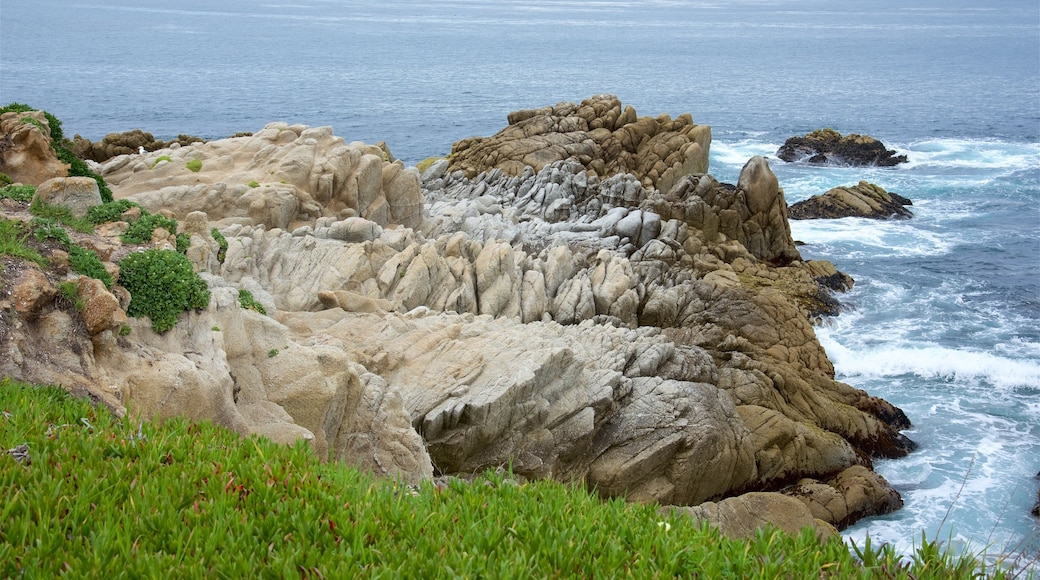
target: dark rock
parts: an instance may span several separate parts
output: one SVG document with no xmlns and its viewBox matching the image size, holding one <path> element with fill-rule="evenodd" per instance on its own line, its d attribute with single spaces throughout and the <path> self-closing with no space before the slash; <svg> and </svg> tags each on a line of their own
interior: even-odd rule
<svg viewBox="0 0 1040 580">
<path fill-rule="evenodd" d="M 185 135 L 180 135 L 175 139 L 165 141 L 155 138 L 151 133 L 137 129 L 121 133 L 111 133 L 105 136 L 101 141 L 93 142 L 76 134 L 74 138 L 73 152 L 82 159 L 88 159 L 101 163 L 119 155 L 139 153 L 142 148 L 146 151 L 154 151 L 170 147 L 174 142 L 184 146 L 198 142 L 205 142 L 201 137 Z"/>
<path fill-rule="evenodd" d="M 822 195 L 818 195 L 792 205 L 788 209 L 788 218 L 793 219 L 833 219 L 847 217 L 859 217 L 875 219 L 908 219 L 914 216 L 905 206 L 912 204 L 909 199 L 886 191 L 879 186 L 861 180 L 858 185 L 833 188 Z"/>
<path fill-rule="evenodd" d="M 905 155 L 896 155 L 895 151 L 887 149 L 883 143 L 869 136 L 854 134 L 843 135 L 831 129 L 821 129 L 800 137 L 790 137 L 777 152 L 777 156 L 784 161 L 790 162 L 805 161 L 811 164 L 826 164 L 846 166 L 892 166 L 909 161 Z"/>
</svg>

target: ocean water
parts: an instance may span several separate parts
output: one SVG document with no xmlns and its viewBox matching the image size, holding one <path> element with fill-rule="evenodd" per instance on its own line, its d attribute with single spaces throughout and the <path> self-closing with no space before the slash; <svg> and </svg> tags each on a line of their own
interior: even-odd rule
<svg viewBox="0 0 1040 580">
<path fill-rule="evenodd" d="M 612 92 L 647 115 L 691 113 L 696 121 L 713 126 L 711 172 L 732 183 L 750 155 L 768 156 L 790 203 L 864 179 L 914 200 L 910 221 L 877 222 L 854 219 L 792 222 L 806 258 L 828 259 L 857 279 L 845 312 L 817 330 L 841 380 L 890 400 L 908 413 L 920 449 L 908 458 L 878 462 L 877 469 L 903 493 L 905 509 L 865 520 L 845 532 L 852 541 L 889 542 L 906 551 L 924 534 L 970 550 L 1031 555 L 1040 552 L 1040 523 L 1029 516 L 1040 472 L 1040 5 L 1034 0 L 823 1 L 710 0 L 449 0 L 437 3 L 328 0 L 276 0 L 260 3 L 231 0 L 3 0 L 0 4 L 0 103 L 25 102 L 62 118 L 65 132 L 99 140 L 106 133 L 140 128 L 167 139 L 183 133 L 215 138 L 258 129 L 272 121 L 332 126 L 344 139 L 386 143 L 407 164 L 448 152 L 453 142 L 472 135 L 490 135 L 504 126 L 507 112 Z M 873 135 L 911 159 L 897 168 L 824 168 L 785 164 L 772 156 L 785 138 L 823 127 Z"/>
</svg>

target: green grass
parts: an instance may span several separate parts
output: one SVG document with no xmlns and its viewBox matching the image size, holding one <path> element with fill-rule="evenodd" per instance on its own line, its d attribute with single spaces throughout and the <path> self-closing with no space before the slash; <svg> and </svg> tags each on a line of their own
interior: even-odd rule
<svg viewBox="0 0 1040 580">
<path fill-rule="evenodd" d="M 519 484 L 491 472 L 475 483 L 454 482 L 439 488 L 429 482 L 414 488 L 375 478 L 339 464 L 320 463 L 304 444 L 280 446 L 258 437 L 243 438 L 210 424 L 173 419 L 157 424 L 122 419 L 58 389 L 34 387 L 4 379 L 0 385 L 0 577 L 90 577 L 165 578 L 169 577 L 486 578 L 628 577 L 633 578 L 970 578 L 972 573 L 941 566 L 945 556 L 925 552 L 928 564 L 900 563 L 889 548 L 867 552 L 861 564 L 839 539 L 821 543 L 808 531 L 797 537 L 765 530 L 750 541 L 731 541 L 682 517 L 661 516 L 654 506 L 600 500 L 579 487 L 546 482 Z"/>
<path fill-rule="evenodd" d="M 0 219 L 0 255 L 6 255 L 33 262 L 42 267 L 45 263 L 44 258 L 36 251 L 25 244 L 25 240 L 29 234 L 22 222 L 4 219 Z"/>
<path fill-rule="evenodd" d="M 81 218 L 75 217 L 69 208 L 65 206 L 48 204 L 37 198 L 32 201 L 29 208 L 30 213 L 37 217 L 55 221 L 81 233 L 93 233 L 93 223 L 85 217 Z"/>
<path fill-rule="evenodd" d="M 0 198 L 7 198 L 22 202 L 27 202 L 31 201 L 36 191 L 36 187 L 31 185 L 14 185 L 8 184 L 1 188 L 0 189 Z"/>
</svg>

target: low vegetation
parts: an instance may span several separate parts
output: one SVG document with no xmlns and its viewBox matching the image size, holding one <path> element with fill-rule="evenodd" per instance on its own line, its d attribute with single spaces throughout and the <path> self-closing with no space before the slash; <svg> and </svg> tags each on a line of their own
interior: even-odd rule
<svg viewBox="0 0 1040 580">
<path fill-rule="evenodd" d="M 839 539 L 821 542 L 808 532 L 796 537 L 765 529 L 750 541 L 733 541 L 680 516 L 662 516 L 654 506 L 601 500 L 578 487 L 547 482 L 519 483 L 494 471 L 469 484 L 458 480 L 409 486 L 375 478 L 337 463 L 320 463 L 306 445 L 280 446 L 258 437 L 243 438 L 211 424 L 174 419 L 158 424 L 117 418 L 107 411 L 52 387 L 37 387 L 4 379 L 0 383 L 0 528 L 0 577 L 326 577 L 508 578 L 521 577 L 888 578 L 975 578 L 974 561 L 961 565 L 936 551 L 922 550 L 910 561 L 900 561 L 889 548 L 863 549 L 858 560 Z"/>
<path fill-rule="evenodd" d="M 241 288 L 238 292 L 238 300 L 241 307 L 245 309 L 250 309 L 262 314 L 266 315 L 267 313 L 266 309 L 261 303 L 257 302 L 250 291 Z"/>
<path fill-rule="evenodd" d="M 186 168 L 193 172 L 199 172 L 202 167 L 202 161 L 199 159 L 192 159 L 186 162 Z"/>
<path fill-rule="evenodd" d="M 181 312 L 189 309 L 202 310 L 209 304 L 210 294 L 205 283 L 193 269 L 191 262 L 182 254 L 172 250 L 150 249 L 145 251 L 131 254 L 120 262 L 120 283 L 131 295 L 131 301 L 126 314 L 137 317 L 146 316 L 150 318 L 153 330 L 162 334 L 174 327 Z"/>
</svg>

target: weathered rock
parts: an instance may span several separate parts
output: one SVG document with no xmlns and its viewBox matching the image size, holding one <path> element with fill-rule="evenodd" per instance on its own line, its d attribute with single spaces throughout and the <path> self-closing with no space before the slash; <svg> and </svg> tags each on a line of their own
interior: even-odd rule
<svg viewBox="0 0 1040 580">
<path fill-rule="evenodd" d="M 50 124 L 42 110 L 30 112 L 8 112 L 0 116 L 0 172 L 7 174 L 14 182 L 35 185 L 56 177 L 65 177 L 68 173 L 68 166 L 57 158 L 56 152 L 51 146 Z"/>
<path fill-rule="evenodd" d="M 70 210 L 73 216 L 81 218 L 86 216 L 90 208 L 102 204 L 102 199 L 97 181 L 88 177 L 60 177 L 47 180 L 38 186 L 35 197 L 48 204 L 66 207 Z"/>
<path fill-rule="evenodd" d="M 842 135 L 830 128 L 814 131 L 802 137 L 792 137 L 786 140 L 777 152 L 777 157 L 784 161 L 790 162 L 805 161 L 812 164 L 828 164 L 846 166 L 877 166 L 886 167 L 908 162 L 906 155 L 896 155 L 895 151 L 889 150 L 879 141 L 869 136 L 854 134 Z"/>
<path fill-rule="evenodd" d="M 15 311 L 23 315 L 32 316 L 39 313 L 42 308 L 51 303 L 57 293 L 56 289 L 47 279 L 44 273 L 34 263 L 25 267 L 13 281 L 10 294 L 10 301 Z"/>
<path fill-rule="evenodd" d="M 716 244 L 729 239 L 736 240 L 756 258 L 778 265 L 786 265 L 801 259 L 790 233 L 786 202 L 777 180 L 763 157 L 753 157 L 743 168 L 736 188 L 720 184 L 708 175 L 686 176 L 668 192 L 652 196 L 648 203 L 663 219 L 678 219 L 699 231 L 706 242 Z"/>
<path fill-rule="evenodd" d="M 127 322 L 126 312 L 120 307 L 120 301 L 104 287 L 104 283 L 97 279 L 81 275 L 77 281 L 77 295 L 83 304 L 82 316 L 88 333 L 92 336 L 96 335 L 105 330 L 113 330 L 118 329 Z"/>
<path fill-rule="evenodd" d="M 857 185 L 832 188 L 825 193 L 794 204 L 788 210 L 788 214 L 791 219 L 831 219 L 849 217 L 858 217 L 874 219 L 908 219 L 914 216 L 905 206 L 913 204 L 907 198 L 888 192 L 879 186 L 861 180 Z"/>
<path fill-rule="evenodd" d="M 807 479 L 783 490 L 783 494 L 796 498 L 807 506 L 815 518 L 828 522 L 840 530 L 861 518 L 888 513 L 900 509 L 903 503 L 898 493 L 888 485 L 882 476 L 862 466 L 852 466 L 825 482 Z"/>
<path fill-rule="evenodd" d="M 538 171 L 555 162 L 570 159 L 578 162 L 591 173 L 603 178 L 618 174 L 634 174 L 645 186 L 667 190 L 684 175 L 707 172 L 710 143 L 710 127 L 694 124 L 690 114 L 682 114 L 674 120 L 664 114 L 657 117 L 637 117 L 635 109 L 630 106 L 624 107 L 615 95 L 599 95 L 577 103 L 560 103 L 555 106 L 509 113 L 509 126 L 492 137 L 465 139 L 454 144 L 448 172 L 461 171 L 471 178 L 482 172 L 497 168 L 511 176 L 522 175 L 526 166 Z"/>
<path fill-rule="evenodd" d="M 687 507 L 666 506 L 661 509 L 665 513 L 679 513 L 700 521 L 706 521 L 718 528 L 723 535 L 735 539 L 752 539 L 762 527 L 771 526 L 797 537 L 805 528 L 813 529 L 820 538 L 828 538 L 837 536 L 837 531 L 825 521 L 815 517 L 811 510 L 796 499 L 778 493 L 758 492 L 751 492 L 717 502 L 706 502 L 697 506 Z"/>
<path fill-rule="evenodd" d="M 256 134 L 158 150 L 140 155 L 119 155 L 102 165 L 103 176 L 120 197 L 130 198 L 152 213 L 162 209 L 179 218 L 192 211 L 205 211 L 211 220 L 225 224 L 261 225 L 291 231 L 304 226 L 314 227 L 317 218 L 330 217 L 336 221 L 358 215 L 382 226 L 397 224 L 415 228 L 422 220 L 422 202 L 417 171 L 398 162 L 389 162 L 389 152 L 376 146 L 354 143 L 346 144 L 341 138 L 333 136 L 331 128 L 272 123 Z M 198 164 L 193 171 L 189 163 Z"/>
</svg>

